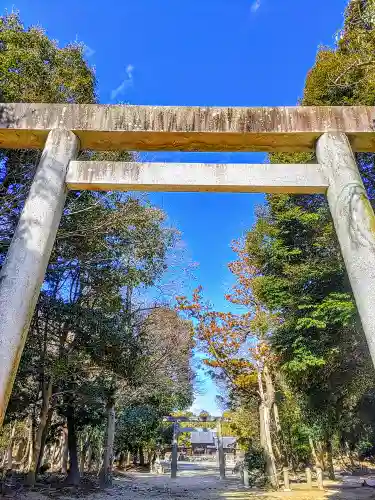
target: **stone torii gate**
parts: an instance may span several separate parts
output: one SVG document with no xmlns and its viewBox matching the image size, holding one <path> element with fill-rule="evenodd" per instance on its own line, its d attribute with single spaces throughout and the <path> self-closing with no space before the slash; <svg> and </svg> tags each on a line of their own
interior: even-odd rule
<svg viewBox="0 0 375 500">
<path fill-rule="evenodd" d="M 225 457 L 223 445 L 222 422 L 230 420 L 223 417 L 208 417 L 207 419 L 203 420 L 198 417 L 176 416 L 165 416 L 163 421 L 173 422 L 172 454 L 171 461 L 171 478 L 174 479 L 177 477 L 178 465 L 178 435 L 183 432 L 193 432 L 197 430 L 196 428 L 188 427 L 180 427 L 178 422 L 182 422 L 186 424 L 193 424 L 197 425 L 204 422 L 216 422 L 218 431 L 217 436 L 218 444 L 217 449 L 218 453 L 219 471 L 221 480 L 225 479 Z"/>
<path fill-rule="evenodd" d="M 375 217 L 358 170 L 353 151 L 375 152 L 375 107 L 291 107 L 269 108 L 223 108 L 34 104 L 1 104 L 0 109 L 0 148 L 43 148 L 43 153 L 26 202 L 0 275 L 0 424 L 3 419 L 35 306 L 41 287 L 63 209 L 68 189 L 115 190 L 302 193 L 326 193 L 344 260 L 372 358 L 375 364 Z M 74 161 L 79 149 L 104 150 L 167 151 L 282 151 L 286 152 L 315 151 L 318 163 L 302 165 L 184 164 L 89 162 Z"/>
</svg>

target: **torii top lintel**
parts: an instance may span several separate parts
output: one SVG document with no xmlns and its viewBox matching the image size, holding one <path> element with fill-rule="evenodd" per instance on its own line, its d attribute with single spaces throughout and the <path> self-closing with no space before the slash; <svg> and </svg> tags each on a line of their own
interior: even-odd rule
<svg viewBox="0 0 375 500">
<path fill-rule="evenodd" d="M 169 151 L 259 151 L 265 152 L 280 151 L 289 152 L 312 151 L 319 136 L 325 132 L 340 131 L 347 134 L 354 151 L 375 152 L 375 107 L 303 107 L 164 107 L 160 106 L 45 104 L 20 103 L 16 104 L 0 104 L 0 148 L 42 148 L 49 131 L 54 128 L 70 129 L 79 137 L 82 149 L 100 150 Z"/>
</svg>

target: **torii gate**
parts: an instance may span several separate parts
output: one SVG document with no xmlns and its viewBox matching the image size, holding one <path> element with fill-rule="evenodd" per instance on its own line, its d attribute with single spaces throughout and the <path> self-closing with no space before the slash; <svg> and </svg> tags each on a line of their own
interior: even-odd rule
<svg viewBox="0 0 375 500">
<path fill-rule="evenodd" d="M 178 422 L 182 422 L 186 424 L 197 424 L 205 422 L 216 422 L 218 431 L 217 438 L 218 442 L 217 449 L 218 453 L 219 471 L 221 480 L 225 479 L 226 468 L 225 463 L 225 457 L 223 443 L 222 426 L 222 422 L 231 420 L 223 417 L 207 417 L 207 419 L 203 420 L 198 417 L 176 416 L 164 416 L 163 421 L 173 422 L 172 454 L 171 461 L 171 478 L 174 479 L 177 477 L 178 465 L 178 435 L 183 432 L 193 432 L 197 430 L 196 428 L 188 427 L 180 427 Z"/>
<path fill-rule="evenodd" d="M 353 151 L 375 152 L 375 107 L 312 107 L 234 108 L 169 107 L 48 104 L 0 104 L 0 148 L 45 148 L 0 275 L 0 425 L 3 420 L 34 309 L 41 287 L 63 209 L 68 189 L 115 190 L 304 193 L 326 193 L 344 260 L 372 358 L 375 364 L 375 216 L 359 173 Z M 74 162 L 79 149 L 103 150 L 244 151 L 283 152 L 316 151 L 318 165 L 183 164 L 90 162 Z"/>
</svg>

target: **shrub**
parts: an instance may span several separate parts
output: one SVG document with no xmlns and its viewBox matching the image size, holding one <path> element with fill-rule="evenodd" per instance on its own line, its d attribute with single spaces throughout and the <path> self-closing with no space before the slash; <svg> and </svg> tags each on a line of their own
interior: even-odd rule
<svg viewBox="0 0 375 500">
<path fill-rule="evenodd" d="M 248 472 L 249 476 L 249 486 L 255 486 L 256 484 L 260 485 L 260 484 L 264 485 L 266 481 L 265 471 L 266 463 L 263 451 L 259 448 L 251 447 L 246 451 L 244 459 L 244 466 L 247 467 Z"/>
</svg>

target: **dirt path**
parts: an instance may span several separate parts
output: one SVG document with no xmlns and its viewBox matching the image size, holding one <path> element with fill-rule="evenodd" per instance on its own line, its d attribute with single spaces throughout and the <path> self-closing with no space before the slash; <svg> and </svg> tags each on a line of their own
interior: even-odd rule
<svg viewBox="0 0 375 500">
<path fill-rule="evenodd" d="M 265 500 L 285 499 L 310 500 L 330 499 L 335 500 L 370 500 L 375 499 L 375 490 L 361 487 L 360 478 L 338 483 L 331 482 L 326 484 L 326 491 L 321 492 L 316 489 L 307 492 L 305 485 L 292 485 L 293 492 L 263 492 L 244 489 L 237 478 L 230 478 L 222 482 L 218 480 L 216 476 L 193 476 L 179 477 L 176 481 L 164 476 L 155 476 L 147 474 L 130 474 L 116 480 L 114 488 L 106 493 L 102 493 L 90 496 L 90 500 L 143 500 L 147 499 L 170 500 L 188 499 L 201 500 L 243 500 L 259 498 Z"/>
<path fill-rule="evenodd" d="M 171 480 L 168 475 L 155 475 L 137 472 L 126 473 L 115 478 L 114 487 L 108 490 L 82 496 L 82 491 L 63 496 L 55 490 L 51 490 L 44 496 L 37 492 L 29 493 L 24 497 L 20 495 L 19 500 L 71 500 L 82 498 L 89 500 L 176 500 L 184 499 L 197 500 L 249 500 L 253 499 L 274 500 L 294 499 L 299 500 L 375 500 L 375 489 L 368 488 L 360 486 L 364 478 L 347 477 L 337 482 L 325 482 L 325 491 L 320 491 L 316 488 L 308 491 L 305 484 L 292 484 L 292 492 L 269 492 L 249 490 L 244 488 L 237 477 L 229 475 L 225 481 L 219 481 L 217 471 L 211 470 L 182 471 L 176 480 Z"/>
</svg>

